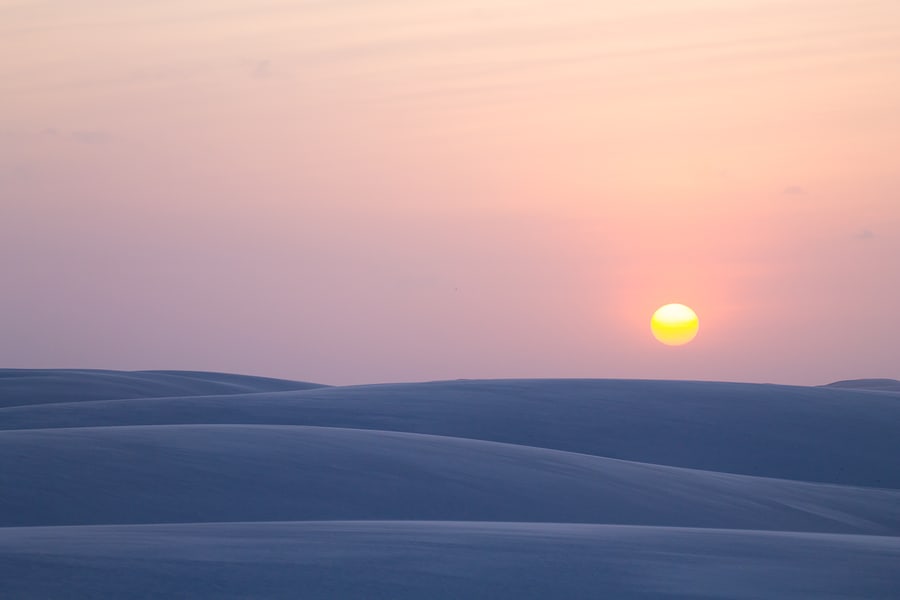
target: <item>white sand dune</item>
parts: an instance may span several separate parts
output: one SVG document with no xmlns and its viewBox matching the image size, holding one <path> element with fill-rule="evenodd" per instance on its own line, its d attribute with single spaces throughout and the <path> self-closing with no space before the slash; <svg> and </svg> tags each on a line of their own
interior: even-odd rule
<svg viewBox="0 0 900 600">
<path fill-rule="evenodd" d="M 0 429 L 186 424 L 249 424 L 304 425 L 421 433 L 510 443 L 649 463 L 767 477 L 864 486 L 900 488 L 900 468 L 884 468 L 888 457 L 900 456 L 900 394 L 822 388 L 731 383 L 601 380 L 507 380 L 503 381 L 460 381 L 320 388 L 247 394 L 138 398 L 22 406 L 0 409 Z"/>
<path fill-rule="evenodd" d="M 220 395 L 253 392 L 306 389 L 323 386 L 310 383 L 222 373 L 181 371 L 135 371 L 131 372 L 95 370 L 53 369 L 34 370 L 20 369 L 0 369 L 0 407 L 65 402 L 128 398 L 142 398 L 209 394 Z"/>
<path fill-rule="evenodd" d="M 495 442 L 406 433 L 294 426 L 184 425 L 6 431 L 0 434 L 0 465 L 6 489 L 0 498 L 0 525 L 63 525 L 224 521 L 398 519 L 598 523 L 900 535 L 900 490 L 814 484 L 675 468 Z"/>
<path fill-rule="evenodd" d="M 0 371 L 0 511 L 0 598 L 695 598 L 895 598 L 900 587 L 900 394 L 829 387 L 812 388 L 724 383 L 598 380 L 463 381 L 340 387 L 220 374 L 168 372 L 50 371 Z"/>
<path fill-rule="evenodd" d="M 613 598 L 618 600 L 691 598 L 817 600 L 824 598 L 896 599 L 900 558 L 900 537 L 595 525 L 400 521 L 396 522 L 359 521 L 355 522 L 321 522 L 0 528 L 0 575 L 6 598 L 64 598 L 74 600 L 103 598 L 334 599 L 586 599 Z"/>
<path fill-rule="evenodd" d="M 828 387 L 846 389 L 855 389 L 873 391 L 900 392 L 900 380 L 881 378 L 879 379 L 867 379 L 847 380 L 834 382 L 823 387 Z"/>
</svg>

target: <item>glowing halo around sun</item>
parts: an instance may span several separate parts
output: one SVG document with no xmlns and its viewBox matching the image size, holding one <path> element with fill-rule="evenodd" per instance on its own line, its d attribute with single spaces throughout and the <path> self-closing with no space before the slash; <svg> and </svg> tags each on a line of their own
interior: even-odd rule
<svg viewBox="0 0 900 600">
<path fill-rule="evenodd" d="M 696 337 L 699 327 L 699 319 L 697 315 L 691 308 L 682 304 L 667 304 L 656 310 L 651 319 L 651 330 L 655 338 L 662 343 L 671 346 L 680 346 L 688 343 Z"/>
</svg>

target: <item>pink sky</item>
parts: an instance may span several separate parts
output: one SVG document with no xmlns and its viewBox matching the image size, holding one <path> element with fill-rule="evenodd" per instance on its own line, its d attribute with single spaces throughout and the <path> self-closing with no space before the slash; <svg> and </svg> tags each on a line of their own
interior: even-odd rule
<svg viewBox="0 0 900 600">
<path fill-rule="evenodd" d="M 900 4 L 895 0 L 581 0 L 259 1 L 248 0 L 0 1 L 0 366 L 222 370 L 335 383 L 490 377 L 608 377 L 706 379 L 812 384 L 857 377 L 900 377 Z M 652 310 L 669 302 L 687 303 L 701 316 L 701 334 L 685 348 L 662 347 L 649 333 Z"/>
</svg>

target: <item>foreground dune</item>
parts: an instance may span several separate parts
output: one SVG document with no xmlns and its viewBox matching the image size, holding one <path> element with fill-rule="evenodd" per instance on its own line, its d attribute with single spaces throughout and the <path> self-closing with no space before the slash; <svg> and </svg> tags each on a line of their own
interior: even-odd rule
<svg viewBox="0 0 900 600">
<path fill-rule="evenodd" d="M 896 598 L 900 541 L 897 537 L 595 525 L 401 521 L 397 522 L 360 521 L 354 522 L 284 522 L 231 524 L 26 528 L 0 529 L 0 574 L 8 597 L 89 599 L 100 598 L 317 598 L 416 599 L 575 598 L 579 599 L 716 598 L 748 599 L 771 598 Z"/>
<path fill-rule="evenodd" d="M 900 394 L 895 392 L 722 383 L 597 380 L 464 381 L 341 387 L 212 373 L 0 370 L 0 598 L 600 598 L 835 598 L 894 598 L 900 588 L 900 434 Z"/>
</svg>

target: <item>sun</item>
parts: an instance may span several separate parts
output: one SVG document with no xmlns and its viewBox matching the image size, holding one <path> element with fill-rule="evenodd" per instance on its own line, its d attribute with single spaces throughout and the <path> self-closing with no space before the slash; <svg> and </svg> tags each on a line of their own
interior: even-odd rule
<svg viewBox="0 0 900 600">
<path fill-rule="evenodd" d="M 699 327 L 699 320 L 697 314 L 688 306 L 681 304 L 667 304 L 656 310 L 651 319 L 651 330 L 656 339 L 664 344 L 672 346 L 680 346 L 688 343 L 696 337 Z"/>
</svg>

